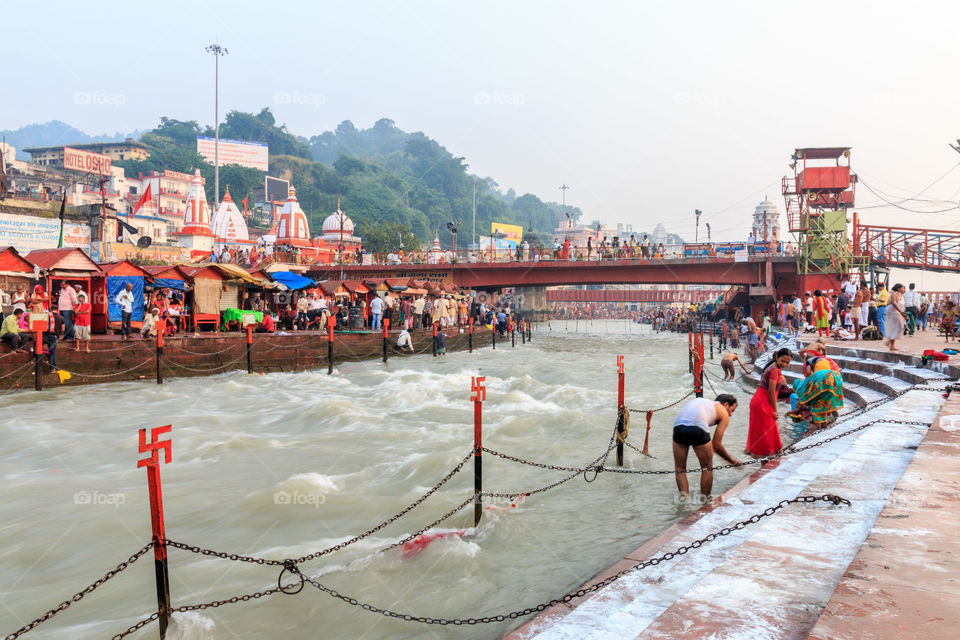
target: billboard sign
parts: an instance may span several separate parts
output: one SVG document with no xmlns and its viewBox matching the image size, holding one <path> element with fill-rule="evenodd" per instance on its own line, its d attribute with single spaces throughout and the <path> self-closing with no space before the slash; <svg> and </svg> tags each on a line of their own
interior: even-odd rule
<svg viewBox="0 0 960 640">
<path fill-rule="evenodd" d="M 64 153 L 63 168 L 87 173 L 94 173 L 105 176 L 109 176 L 111 172 L 111 158 L 108 156 L 72 148 L 68 147 L 64 147 Z"/>
<path fill-rule="evenodd" d="M 22 254 L 38 249 L 57 248 L 60 234 L 60 222 L 58 218 L 50 218 L 0 213 L 0 246 L 10 245 Z M 63 247 L 77 247 L 89 251 L 91 239 L 91 226 L 65 222 L 63 229 Z"/>
<path fill-rule="evenodd" d="M 220 166 L 233 164 L 263 171 L 268 171 L 268 147 L 267 143 L 250 142 L 226 139 L 219 139 L 219 154 L 218 161 Z M 213 163 L 216 155 L 215 138 L 197 136 L 197 151 L 206 161 Z"/>
<path fill-rule="evenodd" d="M 288 198 L 289 181 L 269 176 L 265 176 L 265 202 L 284 201 Z"/>
<path fill-rule="evenodd" d="M 519 225 L 514 225 L 496 222 L 491 222 L 491 233 L 494 234 L 498 232 L 504 234 L 503 239 L 508 242 L 516 244 L 521 242 L 523 235 L 523 227 Z"/>
</svg>

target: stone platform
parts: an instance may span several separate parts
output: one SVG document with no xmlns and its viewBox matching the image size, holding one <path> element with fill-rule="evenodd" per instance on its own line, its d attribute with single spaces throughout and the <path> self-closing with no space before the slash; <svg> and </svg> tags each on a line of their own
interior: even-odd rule
<svg viewBox="0 0 960 640">
<path fill-rule="evenodd" d="M 877 423 L 819 446 L 769 462 L 721 496 L 639 548 L 587 584 L 594 583 L 649 558 L 660 556 L 798 495 L 838 494 L 852 501 L 849 507 L 819 503 L 788 506 L 775 514 L 654 567 L 630 573 L 592 595 L 553 608 L 509 634 L 509 639 L 638 638 L 784 639 L 883 638 L 955 638 L 960 600 L 960 544 L 955 535 L 960 519 L 960 464 L 957 460 L 960 435 L 960 395 L 945 404 L 940 391 L 912 390 L 914 385 L 945 387 L 957 378 L 958 368 L 947 363 L 932 370 L 911 355 L 868 350 L 883 343 L 846 344 L 828 349 L 844 369 L 847 404 L 868 410 L 843 416 L 838 423 L 803 440 L 803 445 L 821 442 L 872 421 Z M 924 423 L 920 425 L 890 423 L 883 419 Z"/>
</svg>

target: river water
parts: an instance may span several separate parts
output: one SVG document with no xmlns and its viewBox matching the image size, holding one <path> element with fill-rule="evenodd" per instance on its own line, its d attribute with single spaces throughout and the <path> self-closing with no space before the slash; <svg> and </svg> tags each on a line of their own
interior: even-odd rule
<svg viewBox="0 0 960 640">
<path fill-rule="evenodd" d="M 691 387 L 684 335 L 650 333 L 650 328 L 617 320 L 538 324 L 532 344 L 447 354 L 341 365 L 332 377 L 321 371 L 249 376 L 239 372 L 211 377 L 167 380 L 162 386 L 133 382 L 10 394 L 0 398 L 5 440 L 0 459 L 4 498 L 0 507 L 0 632 L 6 634 L 45 612 L 116 565 L 151 538 L 145 471 L 137 468 L 137 428 L 172 424 L 173 461 L 161 469 L 168 538 L 218 550 L 280 559 L 308 554 L 360 534 L 417 499 L 470 452 L 473 434 L 470 376 L 485 375 L 484 446 L 521 457 L 566 466 L 583 466 L 606 450 L 615 422 L 617 354 L 626 356 L 626 405 L 637 408 L 658 407 L 685 395 Z M 569 592 L 698 506 L 677 502 L 673 476 L 603 474 L 589 485 L 580 476 L 553 490 L 522 500 L 516 508 L 500 500 L 472 530 L 472 505 L 439 526 L 467 533 L 437 540 L 416 555 L 375 551 L 415 531 L 473 495 L 472 462 L 405 518 L 345 549 L 301 565 L 306 572 L 346 596 L 398 612 L 437 617 L 481 617 L 531 606 Z M 346 604 L 308 585 L 303 591 L 176 616 L 168 637 L 188 640 L 242 638 L 497 638 L 517 622 L 466 627 L 431 626 L 389 618 Z M 99 589 L 25 638 L 109 638 L 157 609 L 151 553 Z M 279 570 L 170 550 L 171 594 L 176 607 L 275 587 Z M 566 475 L 484 456 L 484 491 L 524 492 L 561 479 Z M 672 469 L 670 434 L 675 409 L 654 414 L 649 459 L 627 448 L 627 468 Z M 724 442 L 739 457 L 746 439 L 748 397 L 732 383 L 723 386 L 742 400 Z M 753 468 L 715 473 L 715 493 L 725 490 Z M 643 445 L 643 416 L 634 413 L 630 442 Z M 130 637 L 157 638 L 156 622 Z"/>
</svg>

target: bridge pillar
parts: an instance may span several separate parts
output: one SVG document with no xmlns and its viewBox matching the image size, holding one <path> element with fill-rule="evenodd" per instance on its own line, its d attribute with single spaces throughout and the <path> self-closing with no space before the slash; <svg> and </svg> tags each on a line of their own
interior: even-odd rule
<svg viewBox="0 0 960 640">
<path fill-rule="evenodd" d="M 516 294 L 510 308 L 516 307 L 523 317 L 539 321 L 544 320 L 549 311 L 549 307 L 546 295 L 546 287 L 515 287 Z"/>
</svg>

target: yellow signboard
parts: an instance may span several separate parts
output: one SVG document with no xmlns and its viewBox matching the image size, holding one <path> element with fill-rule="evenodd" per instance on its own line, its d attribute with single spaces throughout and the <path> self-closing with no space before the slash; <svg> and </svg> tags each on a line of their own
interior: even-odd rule
<svg viewBox="0 0 960 640">
<path fill-rule="evenodd" d="M 491 234 L 501 233 L 504 234 L 503 239 L 508 242 L 513 242 L 518 243 L 522 241 L 523 233 L 523 227 L 519 225 L 516 225 L 494 222 L 491 225 Z"/>
</svg>

